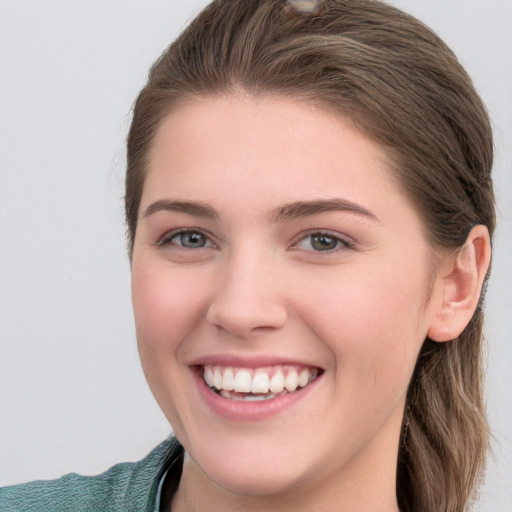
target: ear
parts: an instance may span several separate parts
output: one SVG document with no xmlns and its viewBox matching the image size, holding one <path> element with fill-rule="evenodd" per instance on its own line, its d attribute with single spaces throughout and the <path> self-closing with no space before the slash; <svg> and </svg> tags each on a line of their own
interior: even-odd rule
<svg viewBox="0 0 512 512">
<path fill-rule="evenodd" d="M 477 225 L 471 230 L 463 247 L 445 257 L 445 260 L 440 263 L 437 286 L 440 287 L 440 300 L 436 307 L 428 335 L 433 341 L 443 342 L 452 340 L 459 336 L 468 324 L 477 308 L 484 280 L 490 264 L 491 254 L 491 247 L 489 233 L 486 227 L 482 225 Z"/>
</svg>

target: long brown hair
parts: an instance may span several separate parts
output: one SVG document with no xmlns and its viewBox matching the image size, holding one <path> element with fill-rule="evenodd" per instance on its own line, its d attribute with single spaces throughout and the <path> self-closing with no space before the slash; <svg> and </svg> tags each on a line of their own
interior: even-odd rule
<svg viewBox="0 0 512 512">
<path fill-rule="evenodd" d="M 286 0 L 215 0 L 200 13 L 151 68 L 148 81 L 135 103 L 128 141 L 128 163 L 126 179 L 126 214 L 130 255 L 133 246 L 149 151 L 159 123 L 177 103 L 198 96 L 241 90 L 258 95 L 284 95 L 312 102 L 351 118 L 363 132 L 385 148 L 393 163 L 393 175 L 420 212 L 432 247 L 455 248 L 462 246 L 472 226 L 484 224 L 492 235 L 495 223 L 494 199 L 490 174 L 493 157 L 493 141 L 488 115 L 467 74 L 449 49 L 436 35 L 416 19 L 383 2 L 372 0 L 326 0 L 314 3 L 312 12 L 302 11 Z M 482 300 L 469 325 L 457 339 L 445 344 L 425 340 L 409 388 L 398 457 L 397 494 L 401 510 L 419 512 L 460 512 L 466 508 L 482 475 L 488 443 L 488 431 L 483 402 L 482 379 Z"/>
</svg>

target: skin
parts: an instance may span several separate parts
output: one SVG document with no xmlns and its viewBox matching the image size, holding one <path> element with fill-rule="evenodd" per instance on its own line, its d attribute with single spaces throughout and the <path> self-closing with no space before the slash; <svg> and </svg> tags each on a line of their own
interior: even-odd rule
<svg viewBox="0 0 512 512">
<path fill-rule="evenodd" d="M 452 264 L 433 274 L 427 270 L 432 258 L 417 211 L 389 176 L 386 153 L 341 116 L 286 98 L 232 94 L 198 99 L 182 104 L 165 119 L 155 137 L 143 192 L 132 261 L 132 291 L 139 350 L 143 368 L 153 394 L 187 452 L 181 483 L 172 505 L 172 510 L 245 510 L 382 512 L 398 510 L 395 492 L 396 459 L 407 388 L 420 348 L 427 334 L 451 335 L 446 317 L 446 290 L 460 294 Z M 322 375 L 299 401 L 269 418 L 256 421 L 233 421 L 212 412 L 199 393 L 191 365 L 202 358 L 222 354 L 253 358 L 265 356 L 276 362 L 289 359 L 324 370 Z M 310 209 L 309 214 L 283 213 L 283 207 L 295 202 L 335 200 L 350 202 L 352 209 Z M 178 229 L 189 229 L 205 236 L 203 247 L 182 247 Z M 162 208 L 162 201 L 186 201 L 208 207 L 209 211 L 171 208 Z M 312 244 L 311 233 L 327 232 L 335 248 L 325 251 Z"/>
</svg>

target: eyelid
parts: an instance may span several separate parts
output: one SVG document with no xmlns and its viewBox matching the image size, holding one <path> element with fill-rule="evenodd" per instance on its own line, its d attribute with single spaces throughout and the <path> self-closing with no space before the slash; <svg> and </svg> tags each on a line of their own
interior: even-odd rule
<svg viewBox="0 0 512 512">
<path fill-rule="evenodd" d="M 346 235 L 326 229 L 312 229 L 301 233 L 297 236 L 290 246 L 291 250 L 301 250 L 297 246 L 307 238 L 316 235 L 321 235 L 334 238 L 341 243 L 341 247 L 337 247 L 333 249 L 322 251 L 308 250 L 307 252 L 323 253 L 325 254 L 334 253 L 344 249 L 356 249 L 356 242 L 350 237 Z M 201 248 L 218 248 L 218 243 L 213 235 L 208 231 L 201 228 L 191 227 L 185 228 L 176 228 L 166 232 L 155 241 L 152 245 L 159 247 L 164 247 L 171 244 L 171 240 L 178 235 L 186 233 L 198 233 L 206 237 L 210 245 Z M 181 248 L 185 250 L 190 249 L 177 244 L 173 244 L 176 248 Z"/>
<path fill-rule="evenodd" d="M 213 235 L 204 229 L 192 227 L 185 228 L 177 228 L 166 232 L 156 240 L 153 245 L 159 247 L 164 247 L 172 244 L 174 246 L 185 250 L 190 250 L 192 249 L 176 244 L 174 244 L 170 241 L 175 237 L 182 234 L 191 233 L 197 233 L 205 237 L 211 245 L 205 247 L 201 247 L 202 249 L 209 248 L 217 248 L 218 245 L 214 239 Z"/>
<path fill-rule="evenodd" d="M 322 251 L 316 251 L 313 249 L 306 251 L 322 254 L 320 253 L 328 254 L 337 252 L 341 250 L 348 249 L 355 249 L 356 245 L 355 241 L 346 235 L 326 229 L 312 229 L 298 235 L 295 240 L 291 245 L 291 250 L 299 249 L 298 247 L 299 243 L 310 237 L 317 235 L 330 237 L 340 242 L 342 246 Z"/>
</svg>

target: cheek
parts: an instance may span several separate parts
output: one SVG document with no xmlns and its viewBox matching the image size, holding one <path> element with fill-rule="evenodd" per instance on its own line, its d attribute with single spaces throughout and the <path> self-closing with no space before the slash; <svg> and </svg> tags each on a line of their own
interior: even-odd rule
<svg viewBox="0 0 512 512">
<path fill-rule="evenodd" d="M 355 267 L 343 269 L 338 273 L 323 277 L 318 275 L 309 283 L 303 283 L 302 290 L 309 290 L 309 295 L 303 293 L 298 300 L 312 305 L 301 309 L 310 311 L 309 324 L 315 335 L 327 344 L 334 355 L 333 364 L 343 367 L 343 373 L 349 372 L 353 376 L 359 375 L 363 381 L 376 383 L 397 382 L 393 375 L 402 375 L 401 379 L 407 381 L 415 363 L 417 355 L 427 333 L 428 313 L 423 306 L 426 289 L 426 280 L 418 268 L 398 272 L 396 267 L 381 265 L 374 267 L 367 265 L 360 271 Z"/>
<path fill-rule="evenodd" d="M 152 261 L 136 260 L 132 266 L 132 298 L 137 336 L 137 341 L 142 367 L 149 386 L 157 402 L 174 429 L 182 434 L 182 439 L 186 439 L 185 432 L 182 426 L 184 422 L 183 417 L 189 416 L 186 394 L 187 387 L 182 384 L 189 378 L 186 367 L 180 362 L 186 350 L 185 340 L 200 323 L 204 315 L 204 298 L 206 294 L 206 283 L 203 277 L 196 279 L 191 275 L 185 276 L 181 273 L 170 269 L 168 264 Z"/>
<path fill-rule="evenodd" d="M 184 275 L 171 269 L 167 266 L 152 262 L 151 264 L 142 264 L 134 265 L 132 269 L 132 300 L 139 347 L 147 346 L 149 349 L 160 352 L 174 352 L 179 347 L 180 343 L 205 315 L 205 299 L 207 287 L 207 282 L 200 273 Z"/>
</svg>

